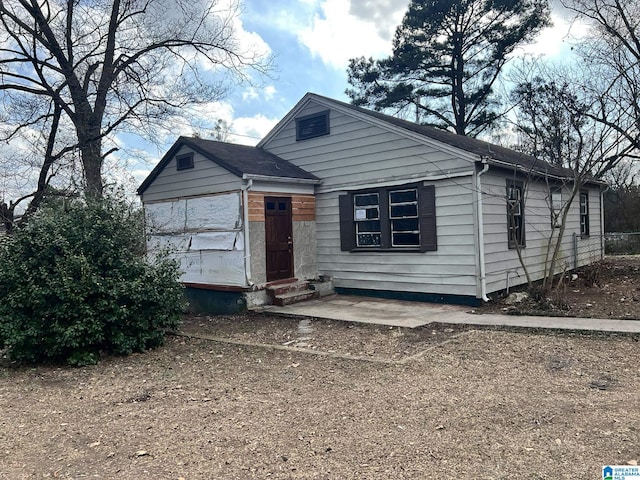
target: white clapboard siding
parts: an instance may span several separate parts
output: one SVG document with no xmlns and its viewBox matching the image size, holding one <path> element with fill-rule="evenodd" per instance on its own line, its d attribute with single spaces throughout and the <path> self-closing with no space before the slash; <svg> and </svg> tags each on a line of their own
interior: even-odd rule
<svg viewBox="0 0 640 480">
<path fill-rule="evenodd" d="M 421 253 L 395 252 L 345 252 L 340 250 L 340 238 L 338 208 L 339 191 L 317 195 L 317 213 L 318 265 L 319 271 L 332 276 L 336 287 L 343 288 L 401 291 L 419 293 L 476 296 L 476 261 L 472 204 L 472 193 L 467 189 L 461 189 L 450 180 L 434 181 L 436 197 L 438 251 Z M 466 180 L 458 177 L 457 182 Z M 471 176 L 466 181 L 471 184 Z"/>
<path fill-rule="evenodd" d="M 473 169 L 471 163 L 441 149 L 421 143 L 413 139 L 334 110 L 330 110 L 330 134 L 297 142 L 295 135 L 295 122 L 291 121 L 264 145 L 265 149 L 289 161 L 322 179 L 321 191 L 333 187 L 346 185 L 352 187 L 373 182 L 377 182 L 428 175 L 445 175 L 451 170 L 458 170 L 464 168 Z M 322 106 L 312 104 L 298 115 L 303 116 L 325 110 Z"/>
<path fill-rule="evenodd" d="M 145 202 L 150 202 L 167 199 L 210 194 L 239 190 L 241 183 L 240 178 L 198 153 L 194 151 L 194 169 L 177 170 L 175 158 L 171 160 L 148 187 L 141 198 Z M 175 155 L 189 154 L 193 151 L 184 145 Z"/>
<path fill-rule="evenodd" d="M 506 185 L 505 176 L 490 172 L 482 177 L 485 256 L 488 293 L 507 288 L 507 278 L 510 287 L 526 282 L 525 270 L 518 257 L 517 250 L 508 248 L 507 228 Z M 543 182 L 531 180 L 526 183 L 524 216 L 525 222 L 525 247 L 521 249 L 523 260 L 533 281 L 543 278 L 546 264 L 550 259 L 548 240 L 553 230 L 557 236 L 558 229 L 552 229 L 549 193 L 549 186 Z M 580 253 L 580 266 L 599 259 L 601 250 L 598 242 L 590 239 L 580 239 L 579 202 L 577 196 L 570 207 L 559 255 L 556 265 L 556 274 L 575 267 L 574 231 L 578 236 L 578 242 Z M 597 238 L 600 234 L 600 198 L 598 188 L 591 187 L 589 193 L 591 234 Z M 564 186 L 562 190 L 562 199 L 565 203 L 570 198 L 570 186 Z"/>
<path fill-rule="evenodd" d="M 581 238 L 579 234 L 580 229 L 579 224 L 579 210 L 578 201 L 575 202 L 575 215 L 571 218 L 574 218 L 576 223 L 575 231 L 578 232 L 577 238 L 578 254 L 577 256 L 578 266 L 582 266 L 587 265 L 602 258 L 604 247 L 604 233 L 602 229 L 602 223 L 601 214 L 602 210 L 601 197 L 598 190 L 593 188 L 588 190 L 589 210 L 589 229 L 590 235 L 585 238 Z"/>
</svg>

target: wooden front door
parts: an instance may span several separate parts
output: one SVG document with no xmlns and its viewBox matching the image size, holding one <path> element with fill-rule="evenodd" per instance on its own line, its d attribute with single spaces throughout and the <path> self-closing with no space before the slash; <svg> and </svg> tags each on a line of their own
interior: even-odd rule
<svg viewBox="0 0 640 480">
<path fill-rule="evenodd" d="M 265 207 L 265 226 L 266 248 L 266 275 L 267 281 L 272 281 L 289 278 L 293 277 L 293 257 L 292 224 L 291 198 L 287 197 L 265 197 L 264 201 Z"/>
</svg>

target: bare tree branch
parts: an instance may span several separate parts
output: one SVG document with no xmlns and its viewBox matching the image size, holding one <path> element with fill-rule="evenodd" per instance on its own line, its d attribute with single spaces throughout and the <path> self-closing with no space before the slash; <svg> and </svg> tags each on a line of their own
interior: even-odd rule
<svg viewBox="0 0 640 480">
<path fill-rule="evenodd" d="M 165 123 L 187 107 L 220 99 L 225 90 L 219 79 L 211 81 L 211 76 L 225 71 L 229 80 L 248 80 L 253 73 L 262 74 L 269 70 L 270 59 L 250 48 L 241 48 L 236 33 L 237 3 L 225 10 L 214 0 L 0 0 L 0 97 L 4 105 L 3 124 L 13 126 L 7 138 L 15 141 L 20 134 L 25 139 L 39 128 L 50 135 L 52 142 L 43 144 L 41 168 L 52 160 L 54 165 L 71 153 L 79 153 L 87 192 L 101 195 L 103 182 L 102 173 L 103 161 L 117 149 L 103 147 L 104 140 L 120 131 L 136 129 L 151 131 L 152 126 Z M 71 135 L 60 136 L 47 128 L 53 126 L 72 125 Z M 28 105 L 26 117 L 19 105 Z M 55 107 L 45 114 L 48 104 Z"/>
</svg>

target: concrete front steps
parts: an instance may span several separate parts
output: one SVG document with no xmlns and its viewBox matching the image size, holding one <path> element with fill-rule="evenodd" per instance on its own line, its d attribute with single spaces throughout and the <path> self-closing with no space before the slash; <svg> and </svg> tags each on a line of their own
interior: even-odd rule
<svg viewBox="0 0 640 480">
<path fill-rule="evenodd" d="M 266 291 L 273 305 L 284 306 L 319 298 L 326 295 L 333 293 L 331 282 L 322 282 L 300 281 L 296 279 L 290 279 L 285 281 L 272 283 L 266 287 Z"/>
</svg>

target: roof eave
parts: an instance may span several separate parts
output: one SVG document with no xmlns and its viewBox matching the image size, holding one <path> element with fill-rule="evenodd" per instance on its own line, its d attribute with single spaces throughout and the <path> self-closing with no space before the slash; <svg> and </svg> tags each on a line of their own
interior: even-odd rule
<svg viewBox="0 0 640 480">
<path fill-rule="evenodd" d="M 277 183 L 303 184 L 314 185 L 322 183 L 321 179 L 298 178 L 292 177 L 284 177 L 245 173 L 241 176 L 243 180 L 248 180 L 265 181 Z"/>
<path fill-rule="evenodd" d="M 241 177 L 243 173 L 242 171 L 233 165 L 225 161 L 214 154 L 201 147 L 194 142 L 190 141 L 190 139 L 185 137 L 179 137 L 182 139 L 183 143 L 187 145 L 195 151 L 199 153 L 203 156 L 236 176 Z"/>
<path fill-rule="evenodd" d="M 564 176 L 547 172 L 543 170 L 534 168 L 527 168 L 521 165 L 499 160 L 491 157 L 487 157 L 489 164 L 498 167 L 511 170 L 515 170 L 521 173 L 528 175 L 534 174 L 543 177 L 563 181 L 568 181 L 566 180 L 574 181 L 576 177 L 570 176 Z M 599 180 L 594 178 L 584 179 L 584 183 L 589 183 L 601 185 L 606 185 L 606 181 Z"/>
</svg>

